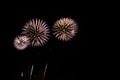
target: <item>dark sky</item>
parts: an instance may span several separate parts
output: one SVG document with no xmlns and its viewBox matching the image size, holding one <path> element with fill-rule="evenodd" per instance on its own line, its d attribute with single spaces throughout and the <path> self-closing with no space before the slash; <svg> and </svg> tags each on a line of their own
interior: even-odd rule
<svg viewBox="0 0 120 80">
<path fill-rule="evenodd" d="M 10 14 L 5 14 L 3 21 L 4 26 L 0 33 L 1 33 L 0 37 L 1 49 L 3 52 L 1 52 L 2 62 L 2 70 L 4 75 L 9 77 L 12 80 L 17 80 L 19 74 L 23 69 L 23 71 L 27 68 L 33 64 L 35 64 L 35 73 L 39 72 L 41 66 L 43 67 L 47 61 L 48 65 L 47 77 L 47 80 L 51 79 L 54 80 L 79 80 L 77 79 L 80 75 L 82 79 L 86 74 L 86 72 L 88 68 L 88 62 L 89 56 L 87 48 L 88 48 L 88 30 L 86 25 L 87 23 L 87 19 L 86 14 L 84 14 L 83 10 L 79 9 L 80 14 L 78 15 L 77 13 L 77 15 L 73 12 L 67 11 L 60 12 L 62 11 L 57 12 L 57 11 L 52 12 L 46 11 L 48 12 L 42 12 L 42 10 L 38 11 L 36 10 L 38 9 L 25 11 L 12 9 L 12 11 L 8 11 L 9 13 Z M 23 51 L 19 51 L 14 48 L 13 43 L 14 38 L 21 33 L 22 30 L 21 30 L 24 25 L 28 20 L 36 18 L 41 19 L 47 22 L 50 27 L 52 27 L 55 21 L 64 17 L 68 17 L 73 19 L 78 23 L 78 27 L 79 29 L 77 34 L 75 37 L 75 38 L 68 42 L 65 42 L 59 41 L 52 36 L 51 36 L 49 41 L 45 46 L 41 47 L 35 47 L 37 48 L 29 47 Z"/>
</svg>

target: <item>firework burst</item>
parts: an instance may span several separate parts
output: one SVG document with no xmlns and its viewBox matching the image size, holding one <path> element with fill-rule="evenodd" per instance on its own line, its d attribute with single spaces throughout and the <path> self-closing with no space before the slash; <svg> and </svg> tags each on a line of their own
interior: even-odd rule
<svg viewBox="0 0 120 80">
<path fill-rule="evenodd" d="M 14 44 L 15 48 L 19 50 L 23 50 L 28 47 L 29 43 L 29 41 L 28 37 L 24 36 L 19 36 L 14 39 Z"/>
<path fill-rule="evenodd" d="M 48 40 L 50 35 L 49 36 L 50 31 L 47 24 L 45 24 L 47 23 L 42 20 L 38 19 L 33 20 L 35 19 L 33 19 L 28 22 L 26 24 L 23 29 L 23 30 L 22 34 L 27 35 L 25 36 L 29 37 L 30 41 L 32 46 L 41 46 L 45 44 Z"/>
<path fill-rule="evenodd" d="M 54 34 L 56 38 L 63 41 L 69 41 L 70 40 L 76 35 L 78 27 L 76 22 L 72 19 L 68 18 L 61 18 L 61 19 L 56 21 L 53 27 L 53 36 Z"/>
</svg>

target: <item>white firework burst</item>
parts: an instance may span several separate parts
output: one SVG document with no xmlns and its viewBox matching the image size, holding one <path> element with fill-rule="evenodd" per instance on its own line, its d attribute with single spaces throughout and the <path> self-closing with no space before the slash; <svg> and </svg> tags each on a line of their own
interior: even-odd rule
<svg viewBox="0 0 120 80">
<path fill-rule="evenodd" d="M 61 18 L 61 19 L 56 21 L 53 27 L 53 36 L 54 34 L 56 38 L 63 41 L 68 41 L 72 39 L 76 34 L 78 29 L 77 23 L 72 19 L 70 18 Z"/>
<path fill-rule="evenodd" d="M 22 34 L 27 35 L 25 36 L 29 37 L 30 41 L 32 46 L 41 46 L 45 44 L 47 42 L 48 42 L 49 37 L 50 35 L 49 36 L 50 31 L 47 24 L 45 24 L 47 23 L 42 20 L 38 19 L 33 19 L 29 21 L 28 21 L 24 27 L 23 30 Z"/>
<path fill-rule="evenodd" d="M 21 36 L 16 37 L 14 40 L 14 47 L 19 50 L 23 50 L 28 47 L 29 43 L 29 41 L 28 37 L 24 36 L 21 35 Z"/>
</svg>

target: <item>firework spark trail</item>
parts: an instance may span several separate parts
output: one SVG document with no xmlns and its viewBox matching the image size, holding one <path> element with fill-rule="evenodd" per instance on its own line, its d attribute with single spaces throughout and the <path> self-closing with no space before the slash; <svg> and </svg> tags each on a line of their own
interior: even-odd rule
<svg viewBox="0 0 120 80">
<path fill-rule="evenodd" d="M 46 64 L 43 75 L 43 80 L 45 79 L 45 77 L 47 69 L 48 64 Z"/>
<path fill-rule="evenodd" d="M 25 76 L 24 75 L 22 71 L 21 73 L 21 77 Z"/>
<path fill-rule="evenodd" d="M 68 18 L 61 18 L 61 19 L 56 21 L 53 27 L 53 36 L 54 34 L 56 38 L 60 40 L 67 41 L 71 40 L 76 34 L 78 29 L 77 23 L 72 19 Z"/>
<path fill-rule="evenodd" d="M 33 71 L 34 65 L 32 65 L 30 75 L 30 80 L 31 80 Z"/>
<path fill-rule="evenodd" d="M 29 41 L 28 37 L 20 35 L 21 36 L 17 36 L 14 40 L 14 47 L 19 50 L 23 50 L 28 47 L 29 43 L 28 39 Z"/>
<path fill-rule="evenodd" d="M 50 34 L 49 36 L 50 31 L 47 24 L 45 24 L 47 23 L 42 20 L 38 19 L 33 19 L 28 22 L 26 24 L 23 29 L 23 30 L 22 34 L 27 35 L 25 36 L 29 37 L 30 41 L 32 46 L 41 46 L 45 44 L 47 41 L 48 43 L 49 38 Z"/>
</svg>

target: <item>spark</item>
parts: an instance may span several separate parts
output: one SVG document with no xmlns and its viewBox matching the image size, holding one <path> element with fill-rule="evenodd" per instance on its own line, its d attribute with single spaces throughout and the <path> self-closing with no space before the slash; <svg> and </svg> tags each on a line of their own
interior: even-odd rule
<svg viewBox="0 0 120 80">
<path fill-rule="evenodd" d="M 21 73 L 21 77 L 23 77 L 24 76 L 22 71 Z"/>
<path fill-rule="evenodd" d="M 43 75 L 43 79 L 42 80 L 46 79 L 45 78 L 46 73 L 48 64 L 46 64 Z"/>
<path fill-rule="evenodd" d="M 30 80 L 31 80 L 33 71 L 34 65 L 32 65 L 30 75 Z"/>
</svg>

